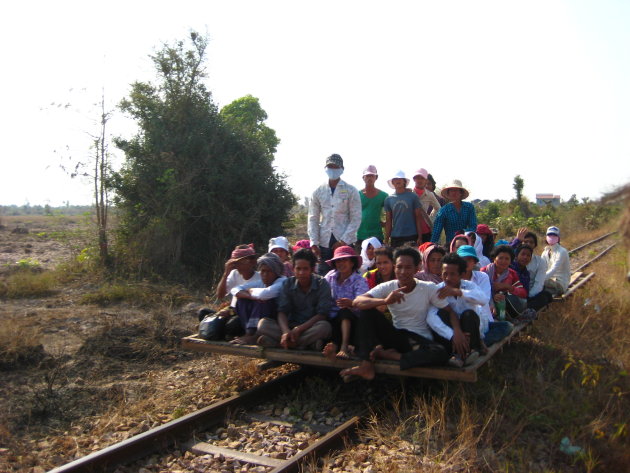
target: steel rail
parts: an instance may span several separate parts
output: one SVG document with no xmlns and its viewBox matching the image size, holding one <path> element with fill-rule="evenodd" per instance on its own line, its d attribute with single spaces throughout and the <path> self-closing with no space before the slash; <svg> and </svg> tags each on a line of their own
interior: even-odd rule
<svg viewBox="0 0 630 473">
<path fill-rule="evenodd" d="M 69 473 L 107 471 L 113 470 L 117 466 L 145 456 L 155 451 L 167 448 L 176 442 L 190 437 L 195 430 L 202 430 L 223 421 L 227 414 L 239 408 L 255 404 L 266 398 L 275 394 L 285 386 L 293 384 L 300 378 L 304 376 L 305 370 L 300 369 L 216 403 L 210 406 L 182 417 L 123 441 L 110 446 L 52 470 L 48 473 Z"/>
<path fill-rule="evenodd" d="M 617 231 L 613 231 L 603 235 L 595 239 L 585 243 L 575 248 L 568 251 L 569 256 L 570 255 L 590 245 L 600 241 L 614 234 L 618 233 Z"/>
<path fill-rule="evenodd" d="M 601 252 L 593 258 L 592 259 L 587 261 L 574 271 L 574 272 L 578 272 L 580 271 L 602 257 L 618 244 L 614 243 L 608 247 Z"/>
</svg>

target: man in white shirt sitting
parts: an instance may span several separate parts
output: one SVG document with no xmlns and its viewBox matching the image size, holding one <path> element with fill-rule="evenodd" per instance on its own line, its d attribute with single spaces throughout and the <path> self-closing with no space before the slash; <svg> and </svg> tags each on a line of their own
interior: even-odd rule
<svg viewBox="0 0 630 473">
<path fill-rule="evenodd" d="M 557 226 L 552 226 L 547 229 L 546 236 L 547 245 L 543 251 L 542 258 L 545 262 L 547 266 L 547 271 L 545 277 L 544 288 L 555 296 L 564 294 L 567 291 L 570 279 L 570 265 L 568 252 L 564 247 L 560 245 L 560 230 Z"/>
<path fill-rule="evenodd" d="M 370 380 L 375 377 L 374 361 L 379 358 L 399 361 L 401 370 L 417 366 L 443 364 L 448 361 L 449 354 L 441 344 L 434 342 L 431 331 L 427 323 L 427 314 L 431 304 L 449 310 L 447 300 L 439 298 L 437 286 L 433 283 L 417 280 L 414 276 L 420 261 L 419 251 L 412 247 L 401 247 L 394 254 L 396 279 L 380 284 L 354 300 L 353 306 L 361 310 L 357 328 L 359 341 L 356 351 L 357 356 L 362 360 L 361 365 L 340 371 L 340 375 L 345 378 L 355 376 Z M 377 308 L 386 304 L 392 316 L 392 323 Z"/>
</svg>

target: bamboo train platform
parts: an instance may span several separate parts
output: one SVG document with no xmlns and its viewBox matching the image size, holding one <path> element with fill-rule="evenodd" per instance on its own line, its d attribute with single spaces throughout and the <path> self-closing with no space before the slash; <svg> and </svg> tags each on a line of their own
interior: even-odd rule
<svg viewBox="0 0 630 473">
<path fill-rule="evenodd" d="M 255 345 L 237 345 L 221 341 L 209 341 L 201 338 L 196 334 L 181 339 L 182 349 L 189 351 L 233 355 L 285 363 L 291 363 L 328 369 L 340 370 L 358 365 L 359 359 L 336 359 L 332 361 L 318 352 L 310 350 L 289 350 L 281 348 L 266 348 Z M 381 360 L 375 362 L 375 369 L 378 374 L 397 376 L 469 382 L 476 382 L 478 378 L 477 371 L 507 344 L 524 330 L 532 322 L 521 322 L 514 325 L 513 331 L 504 339 L 489 347 L 486 355 L 480 356 L 476 362 L 468 366 L 461 368 L 445 366 L 417 367 L 405 370 L 400 370 L 398 362 L 393 361 Z"/>
</svg>

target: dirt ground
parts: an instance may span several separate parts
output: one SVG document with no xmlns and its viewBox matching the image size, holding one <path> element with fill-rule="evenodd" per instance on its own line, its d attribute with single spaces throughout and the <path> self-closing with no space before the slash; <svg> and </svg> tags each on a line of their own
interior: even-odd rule
<svg viewBox="0 0 630 473">
<path fill-rule="evenodd" d="M 180 294 L 181 305 L 125 301 L 113 304 L 85 304 L 83 298 L 98 288 L 93 278 L 80 276 L 63 283 L 50 296 L 3 300 L 0 304 L 0 322 L 3 326 L 4 344 L 19 343 L 23 355 L 9 363 L 0 363 L 0 471 L 42 472 L 188 413 L 283 372 L 287 368 L 261 373 L 256 372 L 255 362 L 225 356 L 215 357 L 182 352 L 178 348 L 178 339 L 195 331 L 197 323 L 195 310 L 199 305 L 198 294 Z M 87 245 L 90 228 L 84 217 L 2 217 L 0 232 L 0 282 L 19 265 L 27 265 L 35 271 L 49 271 L 78 256 Z"/>
</svg>

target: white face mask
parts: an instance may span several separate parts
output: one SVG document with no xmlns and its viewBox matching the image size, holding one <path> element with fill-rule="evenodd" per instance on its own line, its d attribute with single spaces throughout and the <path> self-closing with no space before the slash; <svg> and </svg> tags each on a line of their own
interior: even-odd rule
<svg viewBox="0 0 630 473">
<path fill-rule="evenodd" d="M 551 246 L 555 245 L 559 241 L 559 237 L 555 235 L 547 235 L 546 238 L 547 243 Z"/>
<path fill-rule="evenodd" d="M 336 180 L 340 178 L 340 177 L 343 173 L 343 168 L 336 169 L 332 168 L 325 168 L 326 174 L 327 174 L 329 179 L 332 180 Z"/>
</svg>

